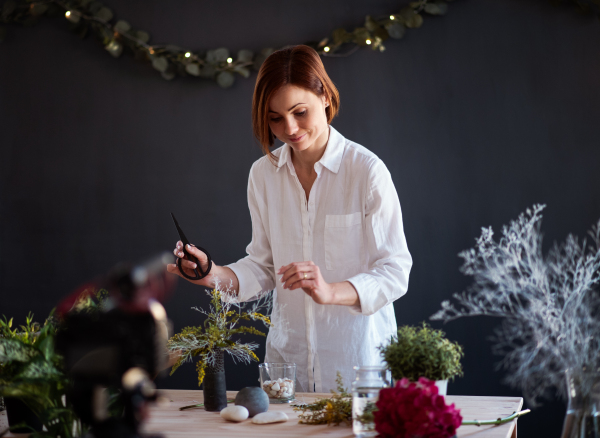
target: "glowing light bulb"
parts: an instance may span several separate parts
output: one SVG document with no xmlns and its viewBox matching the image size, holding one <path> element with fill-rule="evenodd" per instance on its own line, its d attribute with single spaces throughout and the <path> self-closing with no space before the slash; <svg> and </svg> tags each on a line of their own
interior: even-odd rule
<svg viewBox="0 0 600 438">
<path fill-rule="evenodd" d="M 79 22 L 81 17 L 80 17 L 79 13 L 75 12 L 68 10 L 70 11 L 66 11 L 65 14 L 66 19 L 70 21 L 70 22 L 77 23 Z"/>
<path fill-rule="evenodd" d="M 151 55 L 155 53 L 154 49 L 151 47 L 148 49 L 149 54 L 151 54 Z"/>
<path fill-rule="evenodd" d="M 329 52 L 330 50 L 331 49 L 327 46 L 325 46 L 324 49 L 325 52 Z"/>
<path fill-rule="evenodd" d="M 231 58 L 227 58 L 227 63 L 232 63 L 233 59 L 230 57 Z"/>
<path fill-rule="evenodd" d="M 186 52 L 185 55 L 186 58 L 189 58 L 191 56 L 191 52 Z"/>
<path fill-rule="evenodd" d="M 393 20 L 395 20 L 395 16 L 394 15 L 390 15 L 390 19 Z"/>
<path fill-rule="evenodd" d="M 367 45 L 369 45 L 373 42 L 369 39 L 367 39 L 366 42 Z"/>
</svg>

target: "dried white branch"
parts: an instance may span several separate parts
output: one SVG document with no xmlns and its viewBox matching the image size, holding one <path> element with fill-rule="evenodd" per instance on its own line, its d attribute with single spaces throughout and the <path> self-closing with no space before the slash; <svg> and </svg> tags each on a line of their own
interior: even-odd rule
<svg viewBox="0 0 600 438">
<path fill-rule="evenodd" d="M 600 220 L 589 232 L 595 247 L 570 235 L 562 245 L 555 244 L 546 257 L 542 255 L 541 215 L 544 205 L 535 205 L 502 229 L 502 235 L 496 243 L 491 228 L 484 228 L 474 247 L 459 254 L 464 261 L 460 271 L 474 279 L 468 291 L 452 295 L 457 306 L 449 301 L 441 302 L 441 309 L 430 319 L 448 321 L 463 317 L 483 315 L 504 318 L 503 324 L 495 332 L 493 352 L 503 357 L 498 366 L 509 371 L 504 381 L 515 387 L 520 387 L 532 404 L 549 395 L 552 389 L 556 389 L 564 396 L 564 371 L 569 368 L 579 370 L 597 369 L 600 365 L 600 258 Z"/>
</svg>

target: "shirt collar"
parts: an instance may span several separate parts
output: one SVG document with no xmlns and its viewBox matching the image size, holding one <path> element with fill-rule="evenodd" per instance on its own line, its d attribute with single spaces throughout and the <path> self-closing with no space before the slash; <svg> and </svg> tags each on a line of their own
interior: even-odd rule
<svg viewBox="0 0 600 438">
<path fill-rule="evenodd" d="M 337 174 L 341 165 L 341 163 L 344 151 L 344 141 L 345 139 L 336 129 L 329 125 L 330 132 L 327 146 L 323 155 L 317 163 L 328 169 L 332 172 Z M 282 146 L 277 166 L 279 170 L 286 162 L 292 173 L 295 173 L 292 162 L 291 148 L 287 143 Z"/>
</svg>

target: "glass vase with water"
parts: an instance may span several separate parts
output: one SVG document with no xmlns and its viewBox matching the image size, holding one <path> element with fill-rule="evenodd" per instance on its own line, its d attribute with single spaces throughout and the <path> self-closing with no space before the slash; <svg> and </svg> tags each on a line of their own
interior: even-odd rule
<svg viewBox="0 0 600 438">
<path fill-rule="evenodd" d="M 378 436 L 375 427 L 373 413 L 379 394 L 380 388 L 385 388 L 391 386 L 386 377 L 387 369 L 383 366 L 354 366 L 356 377 L 352 384 L 352 394 L 353 398 L 352 407 L 353 433 L 358 437 L 373 437 Z"/>
</svg>

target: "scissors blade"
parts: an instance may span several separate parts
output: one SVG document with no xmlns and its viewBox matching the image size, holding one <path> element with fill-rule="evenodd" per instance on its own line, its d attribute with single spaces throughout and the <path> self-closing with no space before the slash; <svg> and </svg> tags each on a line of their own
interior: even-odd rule
<svg viewBox="0 0 600 438">
<path fill-rule="evenodd" d="M 174 222 L 181 240 L 184 246 L 189 244 L 190 243 L 180 227 L 173 213 L 171 211 L 171 215 L 172 217 Z"/>
</svg>

